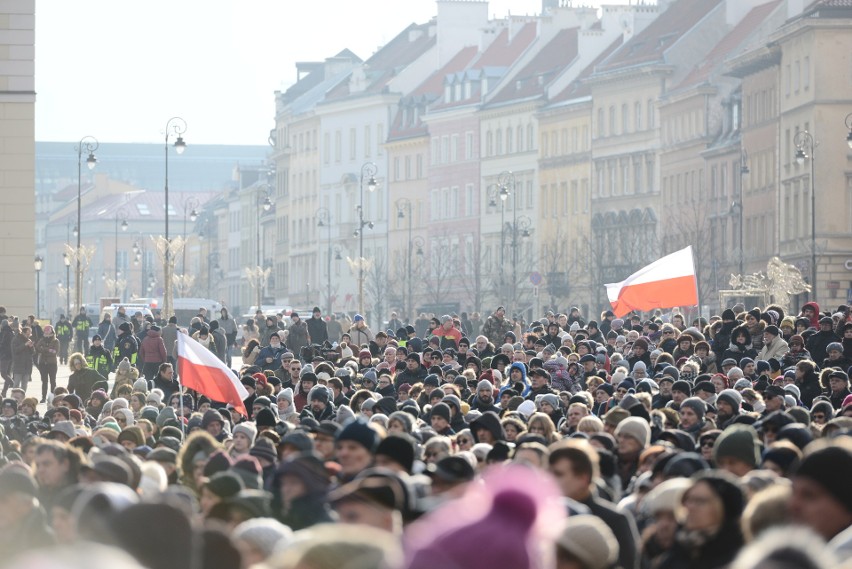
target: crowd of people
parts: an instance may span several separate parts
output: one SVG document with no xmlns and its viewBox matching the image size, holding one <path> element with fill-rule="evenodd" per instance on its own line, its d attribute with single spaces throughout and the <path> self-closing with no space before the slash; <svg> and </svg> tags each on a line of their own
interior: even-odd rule
<svg viewBox="0 0 852 569">
<path fill-rule="evenodd" d="M 127 314 L 122 310 L 87 343 L 92 322 L 83 314 L 42 328 L 34 318 L 20 320 L 0 309 L 0 373 L 4 380 L 0 427 L 0 566 L 27 567 L 350 569 L 681 569 L 852 568 L 852 391 L 852 312 L 846 305 L 825 313 L 812 301 L 793 316 L 777 305 L 750 309 L 740 304 L 708 319 L 687 320 L 677 311 L 617 318 L 610 310 L 588 321 L 576 308 L 528 323 L 508 319 L 502 306 L 482 321 L 477 315 L 422 315 L 409 325 L 392 313 L 387 330 L 372 331 L 359 313 L 350 320 L 325 317 L 317 306 L 307 318 L 262 315 L 238 325 L 226 311 L 214 316 L 202 311 L 188 323 Z M 182 387 L 175 366 L 178 333 L 190 335 L 231 367 L 237 335 L 242 336 L 241 365 L 232 371 L 249 394 L 242 407 Z M 41 400 L 26 393 L 35 368 L 42 378 Z M 58 365 L 69 365 L 68 385 L 56 385 Z"/>
</svg>

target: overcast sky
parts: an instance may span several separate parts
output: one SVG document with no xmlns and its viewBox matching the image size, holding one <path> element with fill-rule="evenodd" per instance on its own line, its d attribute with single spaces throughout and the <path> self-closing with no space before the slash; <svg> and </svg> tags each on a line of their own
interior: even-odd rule
<svg viewBox="0 0 852 569">
<path fill-rule="evenodd" d="M 76 141 L 85 135 L 93 135 L 102 142 L 160 142 L 168 118 L 179 115 L 188 121 L 187 144 L 265 144 L 273 124 L 274 92 L 295 82 L 295 61 L 321 60 L 347 47 L 365 59 L 412 22 L 427 22 L 437 11 L 432 0 L 141 0 L 38 0 L 36 19 L 36 139 L 43 141 Z M 493 15 L 532 14 L 539 12 L 542 0 L 490 0 L 489 12 Z M 625 0 L 613 0 L 606 3 L 629 3 Z"/>
</svg>

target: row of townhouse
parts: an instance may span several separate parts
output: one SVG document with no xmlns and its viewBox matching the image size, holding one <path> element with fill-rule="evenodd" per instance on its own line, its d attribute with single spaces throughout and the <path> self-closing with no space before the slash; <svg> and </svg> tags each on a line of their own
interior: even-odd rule
<svg viewBox="0 0 852 569">
<path fill-rule="evenodd" d="M 620 280 L 641 265 L 687 244 L 694 245 L 702 303 L 714 309 L 731 273 L 760 271 L 775 254 L 796 265 L 811 282 L 812 259 L 817 259 L 816 299 L 845 301 L 850 282 L 848 253 L 852 248 L 852 183 L 843 117 L 851 110 L 850 9 L 840 0 L 671 0 L 595 9 L 572 6 L 572 2 L 546 2 L 542 15 L 489 19 L 487 2 L 439 0 L 435 20 L 410 26 L 365 61 L 345 50 L 321 63 L 299 63 L 297 83 L 276 95 L 276 127 L 271 136 L 276 180 L 269 191 L 275 205 L 271 219 L 268 298 L 295 306 L 320 305 L 326 310 L 369 313 L 376 325 L 393 310 L 409 318 L 422 311 L 489 310 L 499 302 L 517 314 L 576 305 L 590 314 L 604 307 L 603 283 Z M 819 143 L 802 166 L 793 158 L 806 130 Z M 816 212 L 811 211 L 811 187 L 817 187 Z M 811 184 L 810 156 L 819 161 Z"/>
</svg>

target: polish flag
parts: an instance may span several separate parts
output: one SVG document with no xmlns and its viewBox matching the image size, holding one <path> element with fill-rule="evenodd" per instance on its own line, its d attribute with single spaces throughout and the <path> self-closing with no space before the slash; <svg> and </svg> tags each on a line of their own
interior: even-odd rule
<svg viewBox="0 0 852 569">
<path fill-rule="evenodd" d="M 641 269 L 620 283 L 606 284 L 608 298 L 615 314 L 619 318 L 634 310 L 647 311 L 654 309 L 698 305 L 697 283 L 691 245 L 684 249 L 670 254 Z"/>
<path fill-rule="evenodd" d="M 235 408 L 243 414 L 248 415 L 243 402 L 249 395 L 246 389 L 229 368 L 222 362 L 208 349 L 187 334 L 178 333 L 178 364 L 180 383 L 185 387 L 192 389 L 216 402 L 233 404 Z"/>
</svg>

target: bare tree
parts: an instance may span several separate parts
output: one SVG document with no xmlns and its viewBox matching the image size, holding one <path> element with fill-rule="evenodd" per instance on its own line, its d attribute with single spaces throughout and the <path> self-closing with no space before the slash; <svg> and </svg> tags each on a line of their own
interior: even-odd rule
<svg viewBox="0 0 852 569">
<path fill-rule="evenodd" d="M 484 250 L 480 241 L 476 239 L 471 249 L 467 252 L 462 260 L 460 279 L 465 295 L 466 304 L 475 312 L 482 312 L 485 296 L 494 290 L 493 276 L 489 274 L 488 252 Z"/>
<path fill-rule="evenodd" d="M 373 305 L 374 323 L 380 328 L 386 313 L 386 305 L 388 298 L 390 288 L 386 266 L 386 260 L 383 258 L 376 258 L 365 272 L 365 289 L 368 297 Z"/>
<path fill-rule="evenodd" d="M 682 207 L 666 216 L 662 256 L 692 245 L 699 301 L 707 302 L 714 287 L 713 279 L 714 261 L 714 254 L 712 220 L 701 207 L 695 204 L 691 207 Z"/>
<path fill-rule="evenodd" d="M 459 259 L 458 252 L 451 249 L 447 240 L 442 240 L 440 245 L 431 247 L 425 257 L 423 269 L 425 275 L 423 279 L 426 291 L 426 296 L 430 303 L 438 305 L 446 302 L 452 279 L 459 273 Z"/>
</svg>

